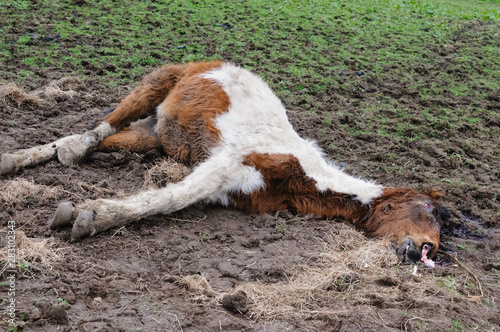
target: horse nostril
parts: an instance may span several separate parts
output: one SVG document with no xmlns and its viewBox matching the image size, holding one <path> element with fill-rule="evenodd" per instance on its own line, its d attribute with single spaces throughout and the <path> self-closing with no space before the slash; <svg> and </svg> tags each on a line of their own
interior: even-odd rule
<svg viewBox="0 0 500 332">
<path fill-rule="evenodd" d="M 396 254 L 400 256 L 406 256 L 406 253 L 410 246 L 410 241 L 411 240 L 407 239 L 397 248 L 395 248 Z"/>
<path fill-rule="evenodd" d="M 407 243 L 408 245 L 404 259 L 407 261 L 412 261 L 410 262 L 416 263 L 420 261 L 422 256 L 418 246 L 416 245 L 415 241 L 411 238 L 409 238 Z"/>
<path fill-rule="evenodd" d="M 408 250 L 406 256 L 407 260 L 409 260 L 415 263 L 419 262 L 421 260 L 421 256 L 422 257 L 420 252 L 413 250 Z"/>
</svg>

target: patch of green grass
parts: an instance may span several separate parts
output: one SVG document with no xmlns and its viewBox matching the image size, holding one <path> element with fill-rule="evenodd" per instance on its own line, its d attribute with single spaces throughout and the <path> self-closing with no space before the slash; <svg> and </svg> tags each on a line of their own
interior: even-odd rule
<svg viewBox="0 0 500 332">
<path fill-rule="evenodd" d="M 451 319 L 452 327 L 451 331 L 454 332 L 464 331 L 466 330 L 463 324 L 457 319 Z"/>
<path fill-rule="evenodd" d="M 200 234 L 199 238 L 200 242 L 207 242 L 210 238 L 210 236 L 204 233 Z"/>
<path fill-rule="evenodd" d="M 30 42 L 31 38 L 29 36 L 25 35 L 20 37 L 19 38 L 17 42 L 23 44 L 28 44 L 26 43 Z"/>
<path fill-rule="evenodd" d="M 438 285 L 441 287 L 446 289 L 452 293 L 452 294 L 459 295 L 458 291 L 456 289 L 456 283 L 454 277 L 455 276 L 445 276 L 447 277 L 442 277 L 438 278 Z"/>
<path fill-rule="evenodd" d="M 18 264 L 18 267 L 22 270 L 27 270 L 29 267 L 29 263 L 22 260 L 20 260 Z"/>
<path fill-rule="evenodd" d="M 67 304 L 69 303 L 65 300 L 61 298 L 58 298 L 58 301 L 62 304 Z"/>
</svg>

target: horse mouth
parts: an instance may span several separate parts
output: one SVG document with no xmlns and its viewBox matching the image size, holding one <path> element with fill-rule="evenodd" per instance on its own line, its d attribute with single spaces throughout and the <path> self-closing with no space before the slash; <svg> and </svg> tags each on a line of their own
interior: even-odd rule
<svg viewBox="0 0 500 332">
<path fill-rule="evenodd" d="M 422 256 L 420 260 L 420 262 L 429 267 L 433 267 L 435 266 L 435 262 L 427 257 L 427 255 L 431 249 L 427 244 L 424 244 L 422 248 Z"/>
<path fill-rule="evenodd" d="M 432 244 L 428 243 L 423 244 L 420 250 L 416 247 L 415 243 L 411 239 L 407 239 L 403 245 L 396 250 L 396 254 L 401 256 L 403 258 L 403 262 L 414 263 L 412 264 L 421 263 L 428 267 L 434 267 L 435 265 L 434 261 L 427 256 L 432 252 Z"/>
</svg>

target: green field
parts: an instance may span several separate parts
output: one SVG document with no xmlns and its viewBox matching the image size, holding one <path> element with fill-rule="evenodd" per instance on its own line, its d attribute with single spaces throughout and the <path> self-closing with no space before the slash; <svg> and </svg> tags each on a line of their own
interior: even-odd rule
<svg viewBox="0 0 500 332">
<path fill-rule="evenodd" d="M 142 75 L 161 64 L 216 59 L 229 60 L 255 70 L 259 70 L 284 93 L 289 89 L 300 89 L 291 78 L 308 77 L 316 91 L 340 86 L 333 73 L 356 69 L 369 72 L 373 79 L 382 81 L 390 68 L 397 69 L 403 83 L 412 82 L 417 90 L 424 82 L 419 82 L 415 69 L 427 65 L 436 65 L 443 61 L 443 57 L 433 53 L 462 35 L 477 34 L 477 43 L 449 52 L 452 56 L 452 72 L 461 71 L 482 87 L 498 88 L 498 80 L 493 79 L 498 73 L 498 47 L 493 42 L 497 25 L 491 23 L 500 20 L 499 3 L 482 1 L 231 1 L 143 1 L 41 1 L 37 2 L 4 0 L 0 13 L 2 17 L 0 44 L 2 76 L 16 74 L 15 81 L 22 82 L 41 69 L 68 71 L 93 78 L 97 73 L 104 83 L 113 86 L 134 83 Z M 469 88 L 451 85 L 457 75 L 442 73 L 455 94 L 470 94 Z M 467 31 L 467 25 L 477 21 L 489 23 L 481 32 Z M 441 92 L 435 89 L 427 92 L 433 94 Z"/>
</svg>

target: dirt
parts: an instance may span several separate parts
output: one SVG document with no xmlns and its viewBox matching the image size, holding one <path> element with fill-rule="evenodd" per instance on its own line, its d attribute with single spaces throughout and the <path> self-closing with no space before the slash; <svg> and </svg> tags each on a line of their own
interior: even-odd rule
<svg viewBox="0 0 500 332">
<path fill-rule="evenodd" d="M 53 263 L 50 269 L 35 270 L 23 267 L 17 277 L 17 328 L 26 331 L 219 331 L 298 331 L 463 330 L 492 331 L 500 326 L 499 293 L 500 221 L 498 197 L 500 160 L 498 136 L 482 136 L 480 130 L 471 131 L 466 123 L 455 128 L 442 128 L 442 139 L 420 139 L 401 144 L 397 140 L 366 134 L 353 137 L 338 123 L 361 128 L 365 121 L 375 121 L 357 111 L 360 103 L 370 102 L 386 94 L 419 111 L 433 100 L 421 100 L 394 78 L 393 82 L 370 86 L 367 93 L 353 94 L 326 90 L 305 101 L 298 92 L 296 99 L 284 100 L 292 123 L 301 136 L 315 138 L 333 161 L 345 163 L 349 173 L 372 179 L 387 186 L 408 186 L 419 189 L 434 185 L 451 172 L 464 180 L 463 184 L 440 182 L 447 191 L 444 201 L 453 214 L 449 224 L 443 225 L 441 249 L 434 269 L 419 266 L 418 277 L 411 274 L 412 266 L 387 267 L 369 277 L 361 272 L 341 276 L 347 283 L 328 288 L 308 300 L 314 307 L 297 307 L 294 313 L 272 317 L 259 316 L 246 293 L 234 290 L 242 284 L 271 285 L 286 284 L 291 278 L 317 266 L 316 257 L 332 239 L 332 232 L 338 230 L 341 220 L 331 221 L 309 216 L 292 216 L 286 213 L 260 216 L 247 215 L 235 210 L 201 204 L 168 216 L 156 216 L 76 242 L 70 243 L 70 229 L 48 230 L 47 223 L 61 201 L 79 202 L 100 197 L 118 197 L 142 190 L 150 168 L 164 160 L 160 150 L 139 154 L 123 151 L 109 153 L 95 152 L 80 166 L 64 167 L 54 160 L 0 180 L 4 184 L 19 177 L 57 190 L 52 196 L 41 199 L 28 194 L 21 203 L 13 206 L 7 201 L 2 202 L 0 219 L 5 228 L 9 219 L 30 238 L 53 238 L 63 258 Z M 44 98 L 50 105 L 4 100 L 0 114 L 1 153 L 47 143 L 61 137 L 93 128 L 107 109 L 117 103 L 128 92 L 124 89 L 109 89 L 95 81 L 75 83 L 68 88 L 77 93 L 71 97 Z M 28 92 L 43 88 L 72 73 L 40 71 L 37 80 L 21 88 Z M 206 279 L 213 291 L 193 290 L 181 281 L 187 276 Z M 332 126 L 304 111 L 317 104 L 322 106 L 319 112 L 333 113 Z M 454 255 L 481 281 L 484 297 L 477 303 L 467 297 L 480 294 L 477 283 L 470 273 L 444 253 Z M 471 166 L 450 157 L 455 152 L 474 156 L 476 163 Z M 498 109 L 498 94 L 490 92 L 492 97 L 486 100 L 485 109 Z M 410 163 L 403 171 L 385 171 L 384 166 Z M 450 107 L 465 101 L 452 97 L 439 100 Z M 497 118 L 483 120 L 483 125 L 500 130 Z M 342 75 L 342 80 L 360 80 L 364 75 L 353 73 Z M 326 148 L 334 143 L 342 155 Z M 415 122 L 425 130 L 425 121 L 415 118 Z M 2 286 L 2 298 L 7 298 L 7 288 Z M 397 160 L 388 160 L 389 154 L 397 154 Z M 8 328 L 4 316 L 0 326 Z M 218 299 L 215 293 L 226 295 Z"/>
</svg>

